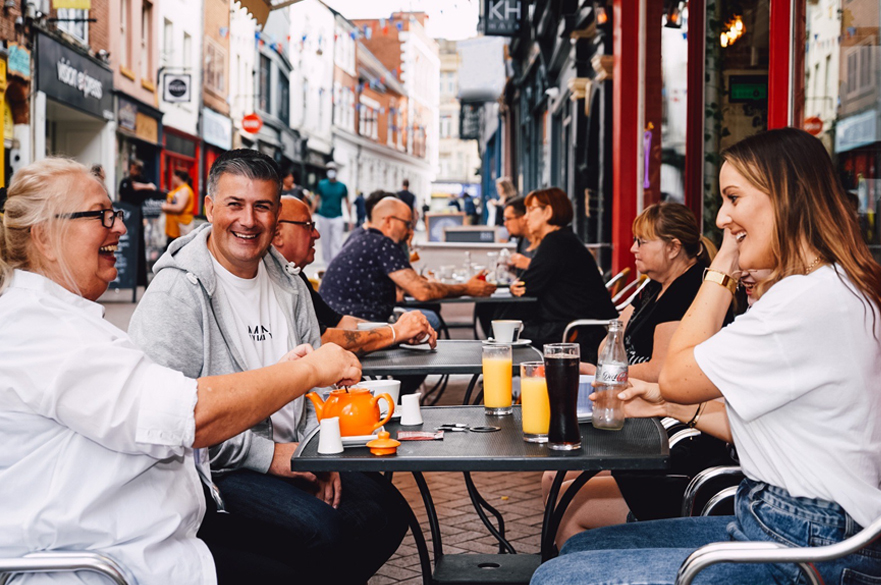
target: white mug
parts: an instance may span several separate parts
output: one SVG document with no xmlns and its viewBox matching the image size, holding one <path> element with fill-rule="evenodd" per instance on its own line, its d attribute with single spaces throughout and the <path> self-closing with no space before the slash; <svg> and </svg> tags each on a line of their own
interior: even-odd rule
<svg viewBox="0 0 881 585">
<path fill-rule="evenodd" d="M 395 410 L 397 411 L 397 405 L 399 401 L 401 382 L 398 380 L 369 380 L 359 382 L 356 386 L 360 388 L 365 388 L 371 391 L 375 396 L 385 393 L 390 395 L 396 406 Z M 388 409 L 385 399 L 378 402 L 381 417 L 384 417 Z"/>
<path fill-rule="evenodd" d="M 423 425 L 423 419 L 421 414 L 420 405 L 421 393 L 417 393 L 406 395 L 401 397 L 402 408 L 401 422 L 399 423 L 403 426 Z"/>
<path fill-rule="evenodd" d="M 520 320 L 492 320 L 492 326 L 495 342 L 510 343 L 518 341 L 521 332 L 523 328 L 523 322 Z"/>
<path fill-rule="evenodd" d="M 319 443 L 317 449 L 318 454 L 337 454 L 342 453 L 344 449 L 342 443 L 338 417 L 323 418 L 319 424 Z"/>
</svg>

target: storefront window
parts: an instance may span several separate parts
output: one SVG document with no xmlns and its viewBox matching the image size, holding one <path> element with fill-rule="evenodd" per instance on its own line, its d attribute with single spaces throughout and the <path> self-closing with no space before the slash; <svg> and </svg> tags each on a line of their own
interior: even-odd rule
<svg viewBox="0 0 881 585">
<path fill-rule="evenodd" d="M 796 123 L 822 141 L 837 167 L 842 184 L 858 214 L 861 230 L 876 258 L 881 259 L 881 223 L 878 216 L 881 211 L 881 129 L 879 125 L 881 98 L 878 83 L 881 61 L 879 57 L 879 19 L 881 11 L 878 0 L 802 0 L 804 8 L 804 62 L 803 79 L 796 79 L 796 87 L 803 81 L 803 100 L 796 103 Z"/>
<path fill-rule="evenodd" d="M 769 0 L 707 0 L 706 52 L 705 73 L 705 105 L 704 232 L 721 242 L 715 223 L 720 201 L 718 178 L 721 165 L 720 152 L 745 138 L 766 130 L 768 125 L 769 20 L 770 16 Z"/>
</svg>

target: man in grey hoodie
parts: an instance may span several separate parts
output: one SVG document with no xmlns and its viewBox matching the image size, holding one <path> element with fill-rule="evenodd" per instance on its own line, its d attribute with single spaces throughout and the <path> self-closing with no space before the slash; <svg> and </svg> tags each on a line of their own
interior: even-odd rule
<svg viewBox="0 0 881 585">
<path fill-rule="evenodd" d="M 193 377 L 232 373 L 275 363 L 290 349 L 304 343 L 317 347 L 321 341 L 311 298 L 296 269 L 271 247 L 278 217 L 281 182 L 274 161 L 255 150 L 234 150 L 221 155 L 210 169 L 205 204 L 209 224 L 173 242 L 154 268 L 156 275 L 132 317 L 128 334 L 153 360 Z M 211 534 L 199 534 L 206 539 L 225 539 L 224 519 L 214 513 L 215 508 L 265 523 L 267 533 L 276 544 L 278 561 L 289 565 L 305 583 L 321 577 L 335 583 L 364 583 L 395 551 L 407 529 L 406 503 L 392 485 L 381 478 L 354 473 L 307 474 L 291 472 L 290 459 L 298 443 L 318 425 L 311 403 L 301 397 L 253 428 L 211 449 L 212 476 L 218 488 L 213 502 L 208 502 Z M 346 564 L 333 561 L 340 550 L 346 550 Z"/>
</svg>

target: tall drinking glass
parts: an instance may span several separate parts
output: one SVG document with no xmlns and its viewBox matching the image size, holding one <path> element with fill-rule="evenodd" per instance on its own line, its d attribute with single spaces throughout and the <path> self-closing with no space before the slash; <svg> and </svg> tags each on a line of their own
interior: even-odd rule
<svg viewBox="0 0 881 585">
<path fill-rule="evenodd" d="M 512 348 L 508 345 L 498 345 L 494 346 L 484 345 L 482 358 L 485 413 L 490 416 L 509 415 L 513 413 L 512 402 Z"/>
<path fill-rule="evenodd" d="M 576 344 L 566 343 L 544 345 L 544 361 L 550 408 L 550 421 L 548 437 L 548 445 L 551 449 L 562 450 L 573 450 L 581 448 L 581 436 L 577 416 L 577 406 L 579 383 L 580 346 Z"/>
<path fill-rule="evenodd" d="M 524 440 L 528 442 L 547 443 L 548 437 L 550 414 L 550 408 L 545 373 L 544 362 L 524 362 L 520 364 L 521 380 L 521 411 Z"/>
</svg>

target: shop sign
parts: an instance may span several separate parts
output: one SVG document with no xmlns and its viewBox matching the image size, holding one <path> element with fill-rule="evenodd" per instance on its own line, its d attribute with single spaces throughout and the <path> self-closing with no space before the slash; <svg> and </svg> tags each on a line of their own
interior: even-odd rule
<svg viewBox="0 0 881 585">
<path fill-rule="evenodd" d="M 836 125 L 835 152 L 840 153 L 871 144 L 879 141 L 878 124 L 878 111 L 873 109 L 862 113 L 839 120 Z"/>
<path fill-rule="evenodd" d="M 136 116 L 135 135 L 141 139 L 155 144 L 159 144 L 159 125 L 156 119 L 141 112 L 137 112 Z"/>
<path fill-rule="evenodd" d="M 187 74 L 179 74 L 163 73 L 163 101 L 167 103 L 188 103 L 191 101 L 192 87 L 191 75 Z"/>
<path fill-rule="evenodd" d="M 30 51 L 26 48 L 21 46 L 16 43 L 9 43 L 8 50 L 8 73 L 15 74 L 20 76 L 26 79 L 30 79 L 31 73 L 31 56 Z"/>
<path fill-rule="evenodd" d="M 112 71 L 95 61 L 68 48 L 61 43 L 42 33 L 37 33 L 37 89 L 45 93 L 53 99 L 97 116 L 110 120 L 114 119 L 112 99 Z"/>
<path fill-rule="evenodd" d="M 0 93 L 5 92 L 7 88 L 7 61 L 4 59 L 0 59 Z"/>
<path fill-rule="evenodd" d="M 480 114 L 483 104 L 480 102 L 461 102 L 459 122 L 459 139 L 464 140 L 476 140 L 480 138 Z"/>
<path fill-rule="evenodd" d="M 817 117 L 810 117 L 805 120 L 804 125 L 804 130 L 813 135 L 817 136 L 822 133 L 823 129 L 823 122 L 821 118 Z"/>
<path fill-rule="evenodd" d="M 522 10 L 522 4 L 521 0 L 485 0 L 484 7 L 484 36 L 513 36 L 519 33 Z"/>
<path fill-rule="evenodd" d="M 120 97 L 118 100 L 117 116 L 118 126 L 131 132 L 135 132 L 137 125 L 137 118 L 138 110 L 136 104 Z"/>
<path fill-rule="evenodd" d="M 243 117 L 241 124 L 243 130 L 249 133 L 254 134 L 258 133 L 263 126 L 263 122 L 259 115 L 254 112 Z"/>
<path fill-rule="evenodd" d="M 222 149 L 228 150 L 232 148 L 232 122 L 229 118 L 206 107 L 202 109 L 202 138 L 207 143 Z"/>
</svg>

